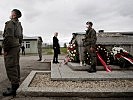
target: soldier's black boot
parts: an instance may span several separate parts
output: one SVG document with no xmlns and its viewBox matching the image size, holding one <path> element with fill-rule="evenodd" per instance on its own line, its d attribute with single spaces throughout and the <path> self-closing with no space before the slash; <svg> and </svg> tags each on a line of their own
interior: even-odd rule
<svg viewBox="0 0 133 100">
<path fill-rule="evenodd" d="M 11 96 L 15 97 L 16 95 L 16 90 L 18 89 L 19 85 L 20 84 L 12 84 L 12 88 L 7 90 L 8 91 L 3 92 L 3 96 Z"/>
<path fill-rule="evenodd" d="M 90 73 L 94 73 L 98 70 L 96 70 L 96 65 L 92 65 L 90 69 L 87 71 Z"/>
</svg>

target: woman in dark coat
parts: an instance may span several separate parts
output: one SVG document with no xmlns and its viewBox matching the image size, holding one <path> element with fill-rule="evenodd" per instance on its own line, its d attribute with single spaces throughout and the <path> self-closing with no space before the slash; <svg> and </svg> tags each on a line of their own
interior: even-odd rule
<svg viewBox="0 0 133 100">
<path fill-rule="evenodd" d="M 57 37 L 58 36 L 58 32 L 56 32 L 53 38 L 53 48 L 54 52 L 53 63 L 59 63 L 58 60 L 58 54 L 60 54 L 60 48 L 59 41 Z"/>
</svg>

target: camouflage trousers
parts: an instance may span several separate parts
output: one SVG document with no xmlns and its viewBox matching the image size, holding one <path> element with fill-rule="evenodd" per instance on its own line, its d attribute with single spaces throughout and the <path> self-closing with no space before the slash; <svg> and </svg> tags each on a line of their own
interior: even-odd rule
<svg viewBox="0 0 133 100">
<path fill-rule="evenodd" d="M 11 83 L 12 84 L 19 84 L 20 80 L 20 67 L 19 62 L 20 54 L 19 56 L 20 48 L 21 47 L 15 47 L 13 48 L 12 48 L 8 51 L 6 55 L 4 55 L 4 59 L 5 65 L 7 76 L 9 80 Z"/>
<path fill-rule="evenodd" d="M 43 60 L 42 59 L 42 48 L 38 48 L 39 59 Z"/>
<path fill-rule="evenodd" d="M 84 49 L 85 53 L 87 52 L 89 54 L 90 60 L 90 65 L 92 66 L 96 66 L 97 65 L 97 61 L 96 52 L 95 50 L 93 51 L 90 50 L 91 46 L 86 46 Z M 86 59 L 85 54 L 84 55 L 84 62 Z M 94 46 L 93 48 L 95 49 Z"/>
</svg>

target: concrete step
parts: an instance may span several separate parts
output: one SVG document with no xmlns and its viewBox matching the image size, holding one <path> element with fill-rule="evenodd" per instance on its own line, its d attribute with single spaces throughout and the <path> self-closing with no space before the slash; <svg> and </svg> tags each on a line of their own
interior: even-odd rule
<svg viewBox="0 0 133 100">
<path fill-rule="evenodd" d="M 129 79 L 133 79 L 133 71 L 125 71 L 127 70 L 119 71 L 114 71 L 110 72 L 102 71 L 98 71 L 95 73 L 89 73 L 86 71 L 76 71 L 72 70 L 69 66 L 68 68 L 68 65 L 65 65 L 61 63 L 57 64 L 53 64 L 51 61 L 51 80 L 57 80 L 70 81 L 68 80 L 75 81 L 79 81 L 92 80 L 90 81 L 97 80 L 111 80 L 122 79 L 120 80 Z M 75 66 L 76 68 L 76 65 Z"/>
<path fill-rule="evenodd" d="M 77 71 L 87 71 L 90 67 L 90 65 L 89 65 L 83 66 L 85 65 L 81 66 L 80 65 L 79 63 L 69 62 L 68 61 L 68 65 L 72 70 Z M 112 71 L 128 71 L 132 70 L 133 72 L 133 66 L 132 66 L 125 68 L 120 68 L 119 66 L 115 65 L 108 65 L 111 67 Z M 105 70 L 103 66 L 96 66 L 97 70 L 100 71 L 105 71 Z"/>
</svg>

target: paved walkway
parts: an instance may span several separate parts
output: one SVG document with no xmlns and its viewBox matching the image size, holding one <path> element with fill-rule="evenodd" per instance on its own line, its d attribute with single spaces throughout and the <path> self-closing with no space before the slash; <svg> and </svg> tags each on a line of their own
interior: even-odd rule
<svg viewBox="0 0 133 100">
<path fill-rule="evenodd" d="M 86 71 L 74 71 L 69 67 L 66 65 L 61 64 L 63 63 L 57 64 L 52 64 L 51 62 L 51 79 L 54 80 L 73 80 L 71 81 L 80 80 L 111 80 L 115 79 L 113 80 L 120 79 L 124 79 L 122 80 L 127 79 L 133 79 L 133 71 L 114 71 L 110 72 L 102 71 L 98 71 L 95 73 L 89 73 Z M 59 61 L 62 62 L 64 61 Z"/>
</svg>

